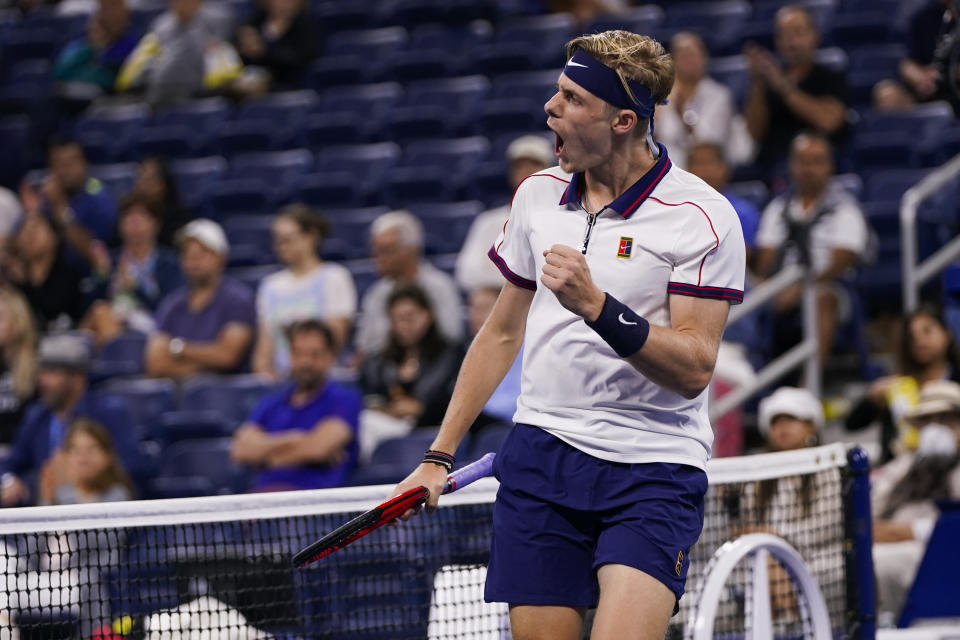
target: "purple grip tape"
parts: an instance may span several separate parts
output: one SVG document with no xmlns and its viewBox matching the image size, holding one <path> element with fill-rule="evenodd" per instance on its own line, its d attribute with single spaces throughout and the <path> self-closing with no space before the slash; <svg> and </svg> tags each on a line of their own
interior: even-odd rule
<svg viewBox="0 0 960 640">
<path fill-rule="evenodd" d="M 474 482 L 483 477 L 491 475 L 493 462 L 496 454 L 491 452 L 486 454 L 478 460 L 450 474 L 444 487 L 442 493 L 445 494 L 452 492 Z"/>
</svg>

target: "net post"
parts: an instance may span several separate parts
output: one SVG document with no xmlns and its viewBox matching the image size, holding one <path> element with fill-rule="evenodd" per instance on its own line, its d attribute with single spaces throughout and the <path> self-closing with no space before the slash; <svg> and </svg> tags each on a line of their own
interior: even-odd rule
<svg viewBox="0 0 960 640">
<path fill-rule="evenodd" d="M 872 552 L 872 523 L 870 497 L 869 460 L 864 450 L 858 447 L 851 447 L 847 453 L 848 466 L 844 474 L 843 487 L 846 567 L 847 581 L 847 638 L 861 640 L 874 640 L 876 633 L 876 602 L 874 570 Z"/>
</svg>

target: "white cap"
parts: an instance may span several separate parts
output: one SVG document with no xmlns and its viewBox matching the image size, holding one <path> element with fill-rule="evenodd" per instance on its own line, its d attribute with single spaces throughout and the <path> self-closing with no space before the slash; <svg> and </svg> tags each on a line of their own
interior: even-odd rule
<svg viewBox="0 0 960 640">
<path fill-rule="evenodd" d="M 554 165 L 554 149 L 553 144 L 543 137 L 538 135 L 524 135 L 512 141 L 507 148 L 506 155 L 508 161 L 513 162 L 520 159 L 530 159 L 538 161 L 548 166 Z"/>
<path fill-rule="evenodd" d="M 818 432 L 824 425 L 824 415 L 821 401 L 812 393 L 805 389 L 790 387 L 781 387 L 772 394 L 761 401 L 759 405 L 759 429 L 764 436 L 768 435 L 772 419 L 779 415 L 788 415 L 799 419 L 811 421 Z"/>
<path fill-rule="evenodd" d="M 226 257 L 229 251 L 229 245 L 225 234 L 221 226 L 212 220 L 202 218 L 191 221 L 178 232 L 178 243 L 182 245 L 188 239 L 196 240 L 208 249 L 222 256 Z"/>
</svg>

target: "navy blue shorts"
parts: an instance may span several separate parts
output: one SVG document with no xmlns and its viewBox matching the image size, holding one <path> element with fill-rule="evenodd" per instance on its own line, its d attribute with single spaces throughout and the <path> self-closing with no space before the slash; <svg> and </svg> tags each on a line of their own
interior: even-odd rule
<svg viewBox="0 0 960 640">
<path fill-rule="evenodd" d="M 597 569 L 604 564 L 621 564 L 639 569 L 665 584 L 678 599 L 682 596 L 689 563 L 688 554 L 702 531 L 707 477 L 702 470 L 688 465 L 669 463 L 632 464 L 608 462 L 583 452 L 539 428 L 518 423 L 510 433 L 495 458 L 494 473 L 501 483 L 494 506 L 492 547 L 485 589 L 485 601 L 514 604 L 595 607 L 598 601 Z"/>
</svg>

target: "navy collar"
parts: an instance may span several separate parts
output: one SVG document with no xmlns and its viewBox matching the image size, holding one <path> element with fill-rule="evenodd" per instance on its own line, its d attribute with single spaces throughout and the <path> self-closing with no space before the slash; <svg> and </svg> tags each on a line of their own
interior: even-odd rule
<svg viewBox="0 0 960 640">
<path fill-rule="evenodd" d="M 643 203 L 672 167 L 672 164 L 668 157 L 667 150 L 664 145 L 657 143 L 660 153 L 659 158 L 650 170 L 623 193 L 605 207 L 614 210 L 625 219 L 629 218 Z M 566 205 L 572 203 L 582 206 L 581 200 L 583 189 L 585 185 L 582 172 L 572 175 L 570 182 L 561 199 L 559 205 Z"/>
</svg>

